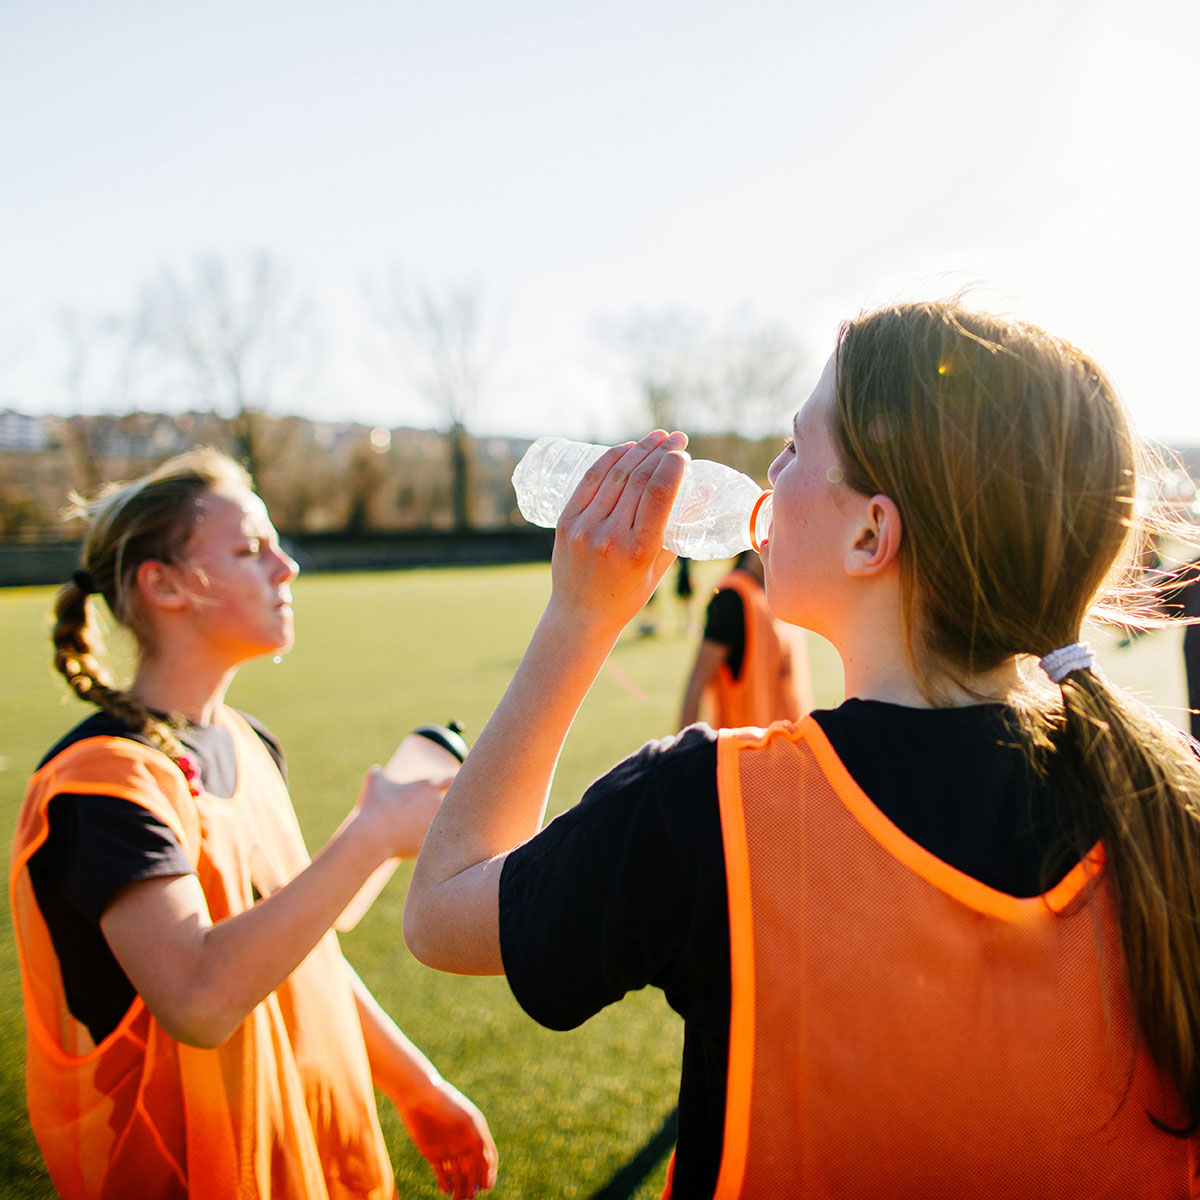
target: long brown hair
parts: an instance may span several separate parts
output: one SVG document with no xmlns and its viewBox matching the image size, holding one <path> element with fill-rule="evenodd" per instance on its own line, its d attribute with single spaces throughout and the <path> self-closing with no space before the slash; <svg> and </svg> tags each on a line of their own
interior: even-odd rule
<svg viewBox="0 0 1200 1200">
<path fill-rule="evenodd" d="M 197 499 L 205 492 L 222 485 L 250 488 L 250 477 L 236 462 L 215 450 L 205 448 L 174 457 L 140 480 L 108 485 L 91 500 L 76 498 L 74 511 L 87 520 L 79 569 L 55 597 L 54 664 L 77 695 L 124 722 L 176 760 L 183 752 L 175 734 L 179 721 L 150 711 L 135 695 L 118 686 L 104 662 L 103 636 L 88 599 L 94 593 L 102 596 L 114 619 L 133 634 L 142 652 L 150 647 L 150 632 L 139 604 L 135 575 L 144 561 L 179 562 L 195 524 Z"/>
<path fill-rule="evenodd" d="M 1042 655 L 1078 640 L 1086 616 L 1116 611 L 1141 546 L 1137 515 L 1139 454 L 1115 389 L 1099 365 L 1075 347 L 1033 326 L 946 302 L 893 306 L 845 323 L 839 337 L 833 435 L 849 486 L 865 494 L 885 493 L 897 503 L 904 524 L 900 561 L 911 661 L 935 666 L 923 678 L 928 699 L 939 702 L 939 682 L 961 681 L 1019 655 Z M 1185 738 L 1092 669 L 1073 670 L 1048 698 L 1020 705 L 1021 735 L 1035 769 L 1048 776 L 1063 807 L 1103 837 L 1138 1027 L 1156 1063 L 1172 1078 L 1189 1113 L 1189 1133 L 1200 1124 L 1200 764 Z"/>
</svg>

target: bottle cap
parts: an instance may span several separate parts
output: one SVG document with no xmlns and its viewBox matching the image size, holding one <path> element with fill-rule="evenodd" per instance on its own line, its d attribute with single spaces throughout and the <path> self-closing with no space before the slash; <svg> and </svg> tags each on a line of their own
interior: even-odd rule
<svg viewBox="0 0 1200 1200">
<path fill-rule="evenodd" d="M 469 749 L 461 734 L 464 726 L 456 719 L 445 725 L 423 725 L 413 730 L 413 734 L 421 736 L 435 743 L 454 756 L 460 763 L 464 761 Z"/>
<path fill-rule="evenodd" d="M 750 538 L 752 547 L 756 552 L 760 551 L 762 542 L 768 539 L 770 531 L 772 516 L 772 491 L 767 490 L 760 495 L 753 508 L 750 517 Z"/>
</svg>

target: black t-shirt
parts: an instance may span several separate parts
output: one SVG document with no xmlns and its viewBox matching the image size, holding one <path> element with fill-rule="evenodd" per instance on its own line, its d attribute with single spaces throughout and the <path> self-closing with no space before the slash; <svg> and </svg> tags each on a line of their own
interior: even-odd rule
<svg viewBox="0 0 1200 1200">
<path fill-rule="evenodd" d="M 725 646 L 727 652 L 725 661 L 734 679 L 740 678 L 745 650 L 745 617 L 741 595 L 733 587 L 724 587 L 715 593 L 707 606 L 703 639 Z"/>
<path fill-rule="evenodd" d="M 513 993 L 526 1012 L 548 1028 L 571 1029 L 626 993 L 649 984 L 660 988 L 685 1022 L 674 1194 L 682 1200 L 713 1194 L 722 1147 L 730 1006 L 729 932 L 724 861 L 716 783 L 716 734 L 703 724 L 647 745 L 592 785 L 579 803 L 506 859 L 500 882 L 500 939 L 505 970 Z M 1006 709 L 998 704 L 949 709 L 914 709 L 878 702 L 853 700 L 813 714 L 853 778 L 892 822 L 938 857 L 996 889 L 1018 896 L 1037 895 L 1058 881 L 1097 839 L 1089 830 L 1068 831 L 1065 845 L 1046 786 L 1031 774 L 1013 736 Z"/>
<path fill-rule="evenodd" d="M 62 793 L 48 802 L 48 838 L 29 860 L 30 879 L 59 961 L 69 1011 L 88 1028 L 96 1044 L 117 1026 L 136 994 L 100 931 L 99 919 L 119 889 L 127 884 L 151 878 L 193 873 L 193 866 L 172 831 L 146 808 L 123 798 Z M 232 738 L 222 726 L 188 726 L 178 737 L 194 756 L 206 792 L 229 799 L 236 791 L 236 758 Z M 123 737 L 150 744 L 122 722 L 102 711 L 80 723 L 46 754 L 39 768 L 76 742 L 93 737 Z M 286 768 L 278 739 L 253 718 L 241 713 L 260 736 L 286 778 Z"/>
</svg>

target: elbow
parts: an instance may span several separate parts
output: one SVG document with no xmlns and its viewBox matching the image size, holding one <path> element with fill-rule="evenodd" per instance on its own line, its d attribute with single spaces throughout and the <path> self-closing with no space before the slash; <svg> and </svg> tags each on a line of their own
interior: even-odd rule
<svg viewBox="0 0 1200 1200">
<path fill-rule="evenodd" d="M 410 952 L 423 965 L 436 969 L 440 967 L 436 952 L 436 939 L 432 935 L 426 906 L 419 897 L 414 897 L 411 887 L 404 906 L 402 925 L 404 940 Z"/>
<path fill-rule="evenodd" d="M 432 881 L 422 873 L 420 862 L 414 872 L 405 903 L 402 928 L 405 941 L 413 956 L 425 966 L 447 973 L 467 975 L 503 975 L 499 938 L 499 910 L 496 890 L 499 871 L 494 859 L 454 876 L 447 882 Z"/>
<path fill-rule="evenodd" d="M 439 903 L 419 896 L 415 898 L 410 895 L 406 903 L 403 921 L 404 940 L 413 956 L 426 967 L 447 973 L 465 975 L 502 975 L 504 971 L 499 945 L 498 918 L 493 905 L 486 916 L 454 905 L 453 899 Z"/>
<path fill-rule="evenodd" d="M 158 1019 L 166 1034 L 178 1043 L 200 1049 L 216 1049 L 224 1045 L 240 1025 L 241 1021 L 229 1021 L 216 1016 L 208 1016 L 201 1014 L 191 1014 L 167 1020 Z"/>
<path fill-rule="evenodd" d="M 236 1031 L 248 1014 L 240 1011 L 222 997 L 217 989 L 193 987 L 172 996 L 159 998 L 156 1003 L 146 1002 L 151 1014 L 169 1037 L 182 1044 L 201 1049 L 216 1049 L 223 1045 Z"/>
</svg>

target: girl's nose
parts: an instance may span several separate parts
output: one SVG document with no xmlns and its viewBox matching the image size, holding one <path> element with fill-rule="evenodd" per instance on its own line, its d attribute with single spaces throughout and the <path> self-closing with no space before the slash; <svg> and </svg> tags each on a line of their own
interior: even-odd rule
<svg viewBox="0 0 1200 1200">
<path fill-rule="evenodd" d="M 276 554 L 283 577 L 290 581 L 295 579 L 299 572 L 299 566 L 297 562 L 281 548 L 277 548 Z"/>
</svg>

